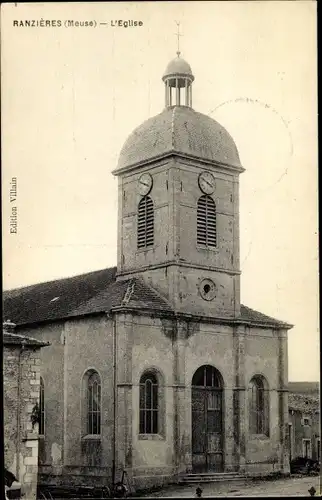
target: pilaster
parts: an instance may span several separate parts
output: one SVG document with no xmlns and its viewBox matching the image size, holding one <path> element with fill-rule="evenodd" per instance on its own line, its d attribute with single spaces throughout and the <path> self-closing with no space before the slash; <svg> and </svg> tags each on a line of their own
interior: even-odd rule
<svg viewBox="0 0 322 500">
<path fill-rule="evenodd" d="M 185 472 L 191 467 L 191 441 L 190 437 L 191 429 L 191 416 L 189 419 L 189 411 L 191 399 L 191 394 L 189 398 L 188 389 L 186 386 L 186 352 L 187 324 L 184 322 L 177 322 L 175 329 L 175 333 L 173 342 L 174 358 L 173 381 L 174 413 L 174 464 L 178 473 Z"/>
<path fill-rule="evenodd" d="M 116 378 L 115 382 L 116 384 L 116 481 L 121 480 L 121 475 L 124 469 L 131 477 L 132 461 L 132 353 L 133 331 L 133 319 L 132 315 L 118 315 L 116 318 Z"/>
<path fill-rule="evenodd" d="M 278 353 L 278 378 L 279 382 L 278 387 L 278 407 L 279 423 L 278 427 L 279 431 L 279 440 L 281 453 L 280 457 L 281 463 L 281 470 L 284 474 L 288 474 L 290 472 L 289 457 L 289 449 L 290 443 L 289 443 L 288 420 L 288 391 L 287 387 L 288 383 L 288 361 L 287 330 L 280 330 L 278 333 L 278 342 L 279 346 Z"/>
<path fill-rule="evenodd" d="M 237 471 L 241 472 L 245 472 L 246 450 L 245 430 L 246 416 L 246 392 L 245 369 L 245 327 L 239 326 L 234 329 L 234 340 L 233 344 L 234 348 L 234 357 L 235 361 L 234 365 L 235 375 L 235 386 L 233 392 L 234 438 L 234 464 Z"/>
<path fill-rule="evenodd" d="M 240 270 L 240 240 L 239 217 L 239 177 L 235 175 L 233 185 L 233 216 L 234 214 L 233 223 L 233 270 Z M 234 277 L 234 307 L 235 317 L 238 317 L 240 313 L 240 275 L 236 274 Z"/>
</svg>

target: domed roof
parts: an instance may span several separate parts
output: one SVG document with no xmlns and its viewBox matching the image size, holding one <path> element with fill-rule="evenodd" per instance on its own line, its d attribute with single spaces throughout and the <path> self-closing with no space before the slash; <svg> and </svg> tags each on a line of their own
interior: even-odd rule
<svg viewBox="0 0 322 500">
<path fill-rule="evenodd" d="M 231 136 L 218 122 L 206 115 L 196 112 L 192 108 L 184 106 L 168 107 L 161 113 L 145 121 L 130 134 L 121 151 L 116 171 L 137 164 L 171 153 L 179 153 L 200 159 L 217 162 L 242 169 L 237 148 Z"/>
<path fill-rule="evenodd" d="M 191 68 L 189 64 L 182 58 L 178 55 L 178 56 L 169 62 L 164 73 L 163 78 L 164 79 L 169 76 L 172 75 L 187 75 L 193 78 L 193 76 Z"/>
</svg>

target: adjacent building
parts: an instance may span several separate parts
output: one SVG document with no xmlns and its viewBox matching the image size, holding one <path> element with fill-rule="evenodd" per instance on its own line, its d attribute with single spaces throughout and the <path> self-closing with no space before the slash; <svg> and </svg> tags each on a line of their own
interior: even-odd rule
<svg viewBox="0 0 322 500">
<path fill-rule="evenodd" d="M 15 325 L 10 322 L 6 322 L 3 327 L 3 377 L 4 381 L 3 394 L 4 408 L 3 412 L 4 430 L 4 452 L 5 466 L 17 479 L 21 484 L 26 500 L 36 499 L 38 467 L 38 436 L 40 417 L 39 409 L 42 405 L 40 389 L 40 349 L 50 344 L 28 336 L 14 333 Z"/>
<path fill-rule="evenodd" d="M 311 458 L 315 460 L 321 461 L 320 416 L 319 384 L 314 382 L 289 382 L 289 427 L 290 455 L 291 459 L 301 456 Z"/>
</svg>

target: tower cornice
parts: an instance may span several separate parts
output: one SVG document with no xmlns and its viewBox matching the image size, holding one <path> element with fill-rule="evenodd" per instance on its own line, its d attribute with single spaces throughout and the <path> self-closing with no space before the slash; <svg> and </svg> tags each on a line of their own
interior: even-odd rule
<svg viewBox="0 0 322 500">
<path fill-rule="evenodd" d="M 129 275 L 140 274 L 144 271 L 149 270 L 161 269 L 174 266 L 185 268 L 190 268 L 209 271 L 213 271 L 221 273 L 228 274 L 233 276 L 241 274 L 241 270 L 236 270 L 204 265 L 191 262 L 186 262 L 174 260 L 170 261 L 171 260 L 158 264 L 152 265 L 148 265 L 145 267 L 140 266 L 139 268 L 120 272 L 119 271 L 116 275 L 117 278 L 124 278 L 128 279 Z"/>
<path fill-rule="evenodd" d="M 182 159 L 189 162 L 192 165 L 198 166 L 202 165 L 208 168 L 213 167 L 217 170 L 222 168 L 224 173 L 228 171 L 235 174 L 239 174 L 244 172 L 245 168 L 221 162 L 208 160 L 193 156 L 174 150 L 169 152 L 153 157 L 150 159 L 135 163 L 121 168 L 115 169 L 111 172 L 114 176 L 118 176 L 123 175 L 127 173 L 133 173 L 137 170 L 145 166 L 149 168 L 158 167 L 162 165 L 162 164 L 166 164 L 166 160 L 172 159 Z"/>
</svg>

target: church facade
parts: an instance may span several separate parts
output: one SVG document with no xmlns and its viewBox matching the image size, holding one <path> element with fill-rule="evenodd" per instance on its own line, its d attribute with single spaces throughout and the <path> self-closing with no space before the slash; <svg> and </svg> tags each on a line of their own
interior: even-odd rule
<svg viewBox="0 0 322 500">
<path fill-rule="evenodd" d="M 120 480 L 124 471 L 132 488 L 137 489 L 178 480 L 184 475 L 206 473 L 267 474 L 273 472 L 289 473 L 287 362 L 287 335 L 290 325 L 240 304 L 239 218 L 239 175 L 244 172 L 234 140 L 220 124 L 192 108 L 192 90 L 194 78 L 190 66 L 179 54 L 169 64 L 163 77 L 165 89 L 165 109 L 139 126 L 129 137 L 121 151 L 117 168 L 113 173 L 118 177 L 118 267 L 5 292 L 4 317 L 15 323 L 17 332 L 51 343 L 41 354 L 41 373 L 44 395 L 40 466 L 42 482 L 90 482 L 98 485 Z"/>
</svg>

